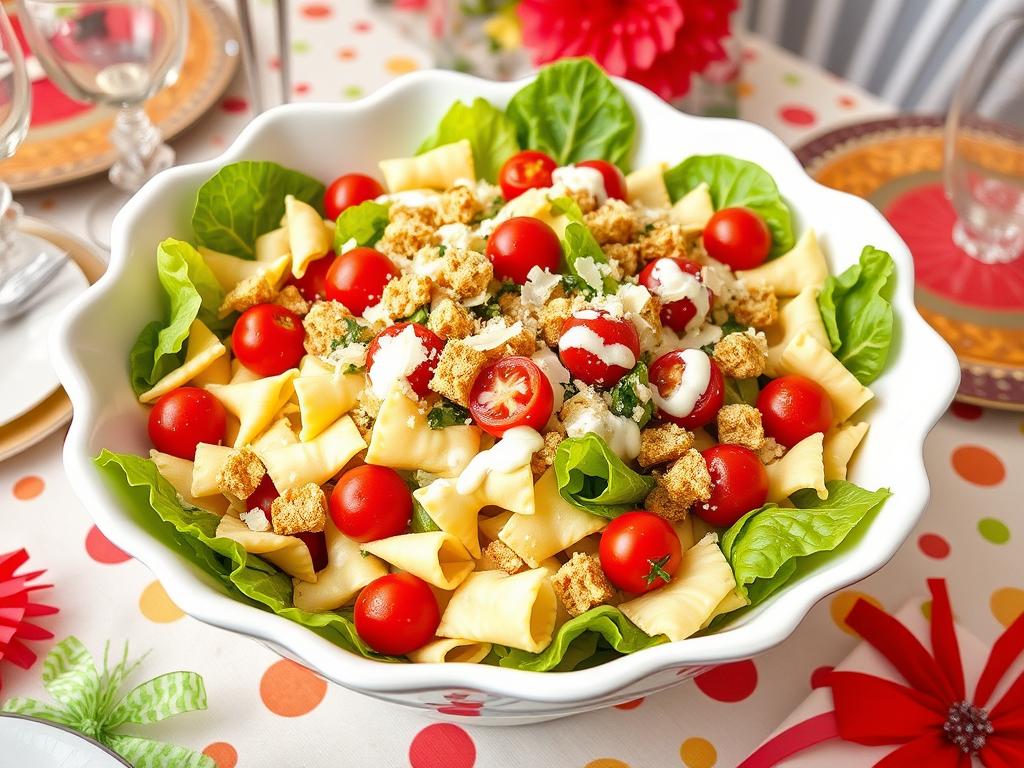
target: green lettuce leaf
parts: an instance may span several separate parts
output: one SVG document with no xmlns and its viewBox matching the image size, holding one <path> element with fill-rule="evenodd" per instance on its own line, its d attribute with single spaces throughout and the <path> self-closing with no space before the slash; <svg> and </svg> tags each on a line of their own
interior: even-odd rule
<svg viewBox="0 0 1024 768">
<path fill-rule="evenodd" d="M 649 387 L 649 377 L 647 365 L 642 360 L 637 362 L 633 369 L 625 375 L 619 381 L 611 390 L 611 410 L 618 415 L 635 420 L 642 429 L 654 415 L 654 403 L 652 397 L 643 402 L 637 392 L 638 387 Z M 639 419 L 635 419 L 634 412 L 638 406 L 643 410 Z"/>
<path fill-rule="evenodd" d="M 894 335 L 895 318 L 892 307 L 888 299 L 891 294 L 895 265 L 889 253 L 867 245 L 860 255 L 859 263 L 850 267 L 842 273 L 828 278 L 818 298 L 820 312 L 835 355 L 862 384 L 868 384 L 876 378 L 885 367 Z"/>
<path fill-rule="evenodd" d="M 535 81 L 515 93 L 505 112 L 516 127 L 520 146 L 545 152 L 562 165 L 590 159 L 605 159 L 628 171 L 636 127 L 635 118 L 626 100 L 615 85 L 593 61 L 588 59 L 565 59 L 541 69 Z"/>
<path fill-rule="evenodd" d="M 639 474 L 626 465 L 608 446 L 602 438 L 593 432 L 582 437 L 563 440 L 556 452 L 554 463 L 555 476 L 560 495 L 568 502 L 590 513 L 604 517 L 613 518 L 624 512 L 637 507 L 654 487 L 655 482 L 652 477 Z"/>
<path fill-rule="evenodd" d="M 755 405 L 760 391 L 757 379 L 753 378 L 749 379 L 735 379 L 727 377 L 725 380 L 724 391 L 724 396 L 725 404 L 742 404 Z"/>
<path fill-rule="evenodd" d="M 754 604 L 759 603 L 784 584 L 796 571 L 799 559 L 816 553 L 833 551 L 870 512 L 881 506 L 892 494 L 887 488 L 869 491 L 846 481 L 836 480 L 827 482 L 828 498 L 822 501 L 811 488 L 791 495 L 795 508 L 786 508 L 768 504 L 743 516 L 722 535 L 721 548 L 733 569 L 738 587 Z"/>
<path fill-rule="evenodd" d="M 428 427 L 435 430 L 457 425 L 465 425 L 470 417 L 469 409 L 442 397 L 442 400 L 428 412 L 427 417 Z"/>
<path fill-rule="evenodd" d="M 413 511 L 410 526 L 411 533 L 433 532 L 441 530 L 414 496 L 413 501 Z"/>
<path fill-rule="evenodd" d="M 582 212 L 575 200 L 568 197 L 559 197 L 551 200 L 550 206 L 552 213 L 558 215 L 565 214 L 571 221 L 565 228 L 561 240 L 568 289 L 579 291 L 590 299 L 600 292 L 583 278 L 579 271 L 578 262 L 579 258 L 590 257 L 596 265 L 608 264 L 608 259 L 585 223 Z M 603 293 L 616 293 L 619 282 L 609 275 L 601 275 L 602 288 Z"/>
<path fill-rule="evenodd" d="M 343 247 L 350 239 L 354 239 L 357 246 L 373 246 L 380 240 L 389 221 L 388 212 L 388 204 L 368 200 L 347 209 L 337 218 L 334 239 L 334 248 L 336 252 L 340 253 Z"/>
<path fill-rule="evenodd" d="M 278 227 L 284 214 L 285 196 L 290 194 L 323 212 L 324 185 L 309 176 L 268 161 L 241 161 L 223 167 L 199 188 L 191 223 L 198 244 L 221 252 L 248 259 L 255 258 L 254 246 L 258 236 Z"/>
<path fill-rule="evenodd" d="M 441 120 L 435 132 L 424 141 L 417 150 L 418 155 L 431 149 L 465 139 L 471 142 L 476 176 L 492 183 L 496 182 L 499 171 L 503 163 L 520 149 L 516 132 L 516 126 L 511 119 L 484 99 L 478 97 L 468 106 L 460 101 L 455 102 Z"/>
<path fill-rule="evenodd" d="M 794 246 L 794 239 L 791 214 L 772 177 L 757 164 L 727 155 L 692 156 L 664 173 L 664 179 L 672 200 L 676 201 L 703 182 L 707 182 L 715 211 L 729 207 L 743 206 L 751 209 L 763 217 L 772 235 L 772 256 L 788 252 Z"/>
</svg>

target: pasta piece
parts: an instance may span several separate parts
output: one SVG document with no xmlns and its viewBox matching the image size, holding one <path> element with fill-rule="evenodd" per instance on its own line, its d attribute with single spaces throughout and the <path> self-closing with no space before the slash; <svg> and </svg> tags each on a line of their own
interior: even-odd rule
<svg viewBox="0 0 1024 768">
<path fill-rule="evenodd" d="M 310 483 L 321 485 L 335 475 L 360 451 L 367 446 L 350 416 L 343 416 L 330 427 L 311 441 L 296 443 L 266 450 L 261 457 L 276 488 L 280 492 Z"/>
<path fill-rule="evenodd" d="M 384 562 L 372 555 L 363 556 L 359 553 L 361 545 L 342 534 L 328 517 L 325 532 L 328 554 L 328 565 L 318 573 L 315 583 L 299 582 L 295 584 L 293 599 L 294 606 L 304 611 L 319 612 L 334 610 L 348 604 L 364 586 L 389 572 Z"/>
<path fill-rule="evenodd" d="M 282 536 L 269 531 L 265 532 L 253 531 L 238 518 L 226 514 L 221 520 L 216 531 L 216 537 L 229 539 L 238 543 L 249 553 L 261 556 L 291 576 L 302 581 L 315 583 L 318 579 L 313 567 L 311 555 L 307 546 L 301 539 L 293 536 Z"/>
<path fill-rule="evenodd" d="M 412 494 L 439 528 L 451 534 L 461 542 L 474 558 L 479 558 L 481 553 L 478 534 L 478 514 L 480 509 L 486 506 L 497 506 L 525 517 L 532 517 L 535 509 L 532 471 L 528 465 L 508 472 L 489 472 L 479 487 L 469 494 L 463 494 L 457 491 L 455 479 L 439 479 Z"/>
<path fill-rule="evenodd" d="M 627 201 L 632 204 L 638 203 L 646 208 L 669 208 L 672 204 L 663 176 L 667 163 L 662 162 L 645 166 L 634 171 L 626 176 L 627 196 Z"/>
<path fill-rule="evenodd" d="M 787 345 L 802 331 L 806 330 L 808 334 L 825 348 L 830 350 L 830 343 L 821 316 L 817 300 L 819 289 L 814 286 L 805 286 L 797 296 L 781 305 L 777 322 L 765 332 L 768 343 L 766 373 L 774 377 L 781 375 L 781 356 Z"/>
<path fill-rule="evenodd" d="M 554 229 L 561 236 L 569 220 L 562 214 L 554 214 L 552 211 L 549 188 L 530 188 L 505 204 L 497 214 L 496 220 L 501 221 L 514 217 L 530 217 L 542 220 Z"/>
<path fill-rule="evenodd" d="M 688 515 L 685 519 L 679 522 L 673 522 L 672 526 L 680 542 L 682 553 L 694 546 L 696 540 L 694 534 L 692 515 Z"/>
<path fill-rule="evenodd" d="M 205 388 L 222 403 L 228 412 L 235 416 L 239 421 L 238 432 L 232 443 L 235 448 L 239 448 L 249 443 L 268 427 L 291 397 L 294 390 L 294 380 L 297 370 L 291 369 L 276 376 L 257 379 L 253 381 L 223 385 L 209 385 Z"/>
<path fill-rule="evenodd" d="M 314 363 L 307 364 L 304 360 L 300 374 L 295 381 L 295 393 L 298 401 L 301 423 L 300 440 L 305 441 L 313 439 L 341 416 L 350 411 L 358 402 L 358 398 L 365 385 L 366 377 L 361 373 L 335 375 L 332 369 L 327 373 L 320 373 L 321 366 Z"/>
<path fill-rule="evenodd" d="M 149 390 L 138 397 L 142 404 L 153 402 L 168 392 L 184 385 L 211 366 L 215 360 L 224 356 L 227 350 L 217 337 L 197 318 L 191 324 L 189 329 L 185 359 L 182 365 L 164 376 Z"/>
<path fill-rule="evenodd" d="M 720 615 L 737 610 L 750 604 L 750 600 L 740 593 L 738 589 L 734 589 L 726 595 L 708 618 L 702 625 L 701 629 L 705 628 L 716 618 Z"/>
<path fill-rule="evenodd" d="M 454 593 L 443 614 L 436 633 L 440 637 L 499 644 L 532 652 L 541 652 L 550 642 L 555 626 L 557 601 L 548 571 L 544 569 L 533 569 L 510 576 L 502 571 L 479 571 L 471 573 Z"/>
<path fill-rule="evenodd" d="M 786 499 L 797 490 L 813 487 L 820 499 L 826 499 L 828 494 L 825 484 L 825 473 L 823 459 L 823 434 L 819 432 L 809 436 L 795 445 L 780 459 L 766 466 L 769 484 L 767 501 L 778 503 Z"/>
<path fill-rule="evenodd" d="M 255 257 L 257 262 L 268 262 L 275 261 L 282 256 L 290 254 L 289 234 L 287 228 L 283 226 L 279 228 L 258 236 L 255 243 Z"/>
<path fill-rule="evenodd" d="M 291 195 L 285 197 L 285 216 L 291 259 L 291 270 L 294 277 L 301 278 L 311 262 L 326 255 L 332 246 L 333 233 L 327 233 L 323 219 L 313 207 Z"/>
<path fill-rule="evenodd" d="M 439 638 L 406 655 L 410 660 L 416 663 L 480 663 L 490 652 L 492 647 L 490 643 L 485 643 L 461 639 Z"/>
<path fill-rule="evenodd" d="M 824 346 L 814 339 L 807 330 L 798 333 L 787 345 L 781 356 L 781 368 L 783 372 L 799 374 L 819 383 L 829 395 L 833 408 L 833 418 L 835 423 L 844 422 L 874 396 L 870 389 L 861 384 L 853 374 Z"/>
<path fill-rule="evenodd" d="M 192 482 L 194 474 L 194 462 L 180 458 L 151 449 L 150 458 L 156 466 L 160 474 L 172 485 L 181 501 L 185 504 L 200 508 L 209 512 L 222 516 L 228 511 L 228 503 L 226 498 L 219 494 L 202 497 L 197 497 L 192 494 Z"/>
<path fill-rule="evenodd" d="M 679 568 L 667 585 L 621 604 L 618 608 L 638 627 L 651 636 L 665 635 L 672 641 L 682 640 L 692 635 L 711 617 L 716 608 L 736 585 L 731 567 L 719 547 L 717 534 L 711 533 L 684 553 Z"/>
<path fill-rule="evenodd" d="M 509 511 L 504 512 L 488 517 L 480 518 L 478 524 L 479 531 L 488 539 L 492 541 L 498 538 L 499 531 L 508 521 L 514 513 Z"/>
<path fill-rule="evenodd" d="M 280 256 L 272 262 L 268 262 L 244 259 L 217 252 L 201 246 L 198 250 L 225 292 L 231 291 L 234 287 L 247 278 L 262 275 L 272 287 L 277 288 L 283 280 L 290 267 L 291 257 L 286 254 Z"/>
<path fill-rule="evenodd" d="M 868 424 L 864 422 L 849 424 L 833 428 L 825 434 L 823 444 L 823 456 L 825 480 L 846 480 L 848 464 L 868 429 Z"/>
<path fill-rule="evenodd" d="M 231 356 L 230 351 L 226 351 L 225 354 L 217 356 L 206 368 L 198 373 L 190 379 L 189 384 L 198 387 L 204 387 L 210 384 L 229 384 L 232 376 Z"/>
<path fill-rule="evenodd" d="M 423 188 L 444 190 L 452 186 L 456 180 L 463 179 L 475 182 L 476 178 L 471 143 L 467 138 L 456 142 L 438 147 L 415 157 L 384 160 L 378 164 L 385 178 L 388 191 L 392 193 Z"/>
<path fill-rule="evenodd" d="M 405 534 L 363 544 L 363 549 L 387 562 L 397 569 L 408 572 L 441 589 L 454 590 L 473 569 L 474 564 L 465 547 L 451 534 L 442 531 Z"/>
<path fill-rule="evenodd" d="M 669 213 L 670 218 L 681 227 L 684 233 L 694 233 L 703 231 L 709 220 L 714 214 L 714 208 L 707 183 L 702 182 L 677 201 L 672 207 Z"/>
<path fill-rule="evenodd" d="M 467 466 L 472 457 L 479 452 L 481 433 L 478 427 L 471 425 L 458 425 L 436 430 L 430 429 L 425 411 L 421 411 L 417 403 L 395 390 L 382 403 L 372 431 L 366 462 L 401 469 L 418 469 L 444 477 L 455 477 Z"/>
<path fill-rule="evenodd" d="M 574 544 L 587 536 L 603 529 L 608 521 L 604 518 L 586 512 L 568 503 L 559 495 L 554 470 L 549 467 L 537 482 L 534 488 L 535 513 L 531 515 L 514 514 L 499 532 L 498 537 L 533 568 L 540 566 L 541 562 Z"/>
<path fill-rule="evenodd" d="M 790 251 L 751 270 L 742 270 L 737 272 L 737 277 L 749 284 L 762 283 L 772 287 L 779 297 L 797 296 L 804 287 L 811 286 L 821 289 L 828 275 L 828 266 L 813 229 L 807 229 Z"/>
<path fill-rule="evenodd" d="M 199 443 L 196 448 L 191 485 L 191 496 L 196 497 L 210 496 L 220 493 L 217 477 L 226 461 L 232 456 L 234 450 L 228 446 Z"/>
<path fill-rule="evenodd" d="M 251 447 L 265 464 L 265 454 L 269 451 L 297 443 L 298 439 L 287 418 L 282 417 L 276 420 L 271 426 L 252 442 Z"/>
<path fill-rule="evenodd" d="M 231 377 L 228 383 L 233 384 L 244 383 L 261 379 L 260 375 L 243 366 L 237 358 L 231 361 Z"/>
</svg>

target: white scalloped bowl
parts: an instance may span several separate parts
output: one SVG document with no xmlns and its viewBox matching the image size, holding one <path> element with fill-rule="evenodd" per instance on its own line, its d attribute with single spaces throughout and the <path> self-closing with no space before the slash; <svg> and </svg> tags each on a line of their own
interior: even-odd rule
<svg viewBox="0 0 1024 768">
<path fill-rule="evenodd" d="M 638 126 L 634 167 L 661 160 L 673 163 L 693 154 L 727 153 L 755 161 L 773 175 L 794 213 L 796 232 L 813 225 L 835 272 L 855 263 L 863 245 L 872 244 L 891 253 L 899 269 L 894 301 L 900 328 L 887 370 L 873 386 L 877 398 L 865 410 L 871 426 L 850 478 L 867 488 L 890 487 L 894 494 L 863 534 L 826 563 L 790 584 L 720 633 L 654 647 L 586 671 L 541 674 L 479 665 L 402 665 L 379 663 L 351 654 L 299 625 L 226 596 L 210 578 L 151 534 L 153 523 L 133 516 L 91 463 L 102 448 L 145 455 L 149 448 L 144 413 L 130 389 L 125 360 L 139 329 L 158 314 L 161 301 L 154 256 L 158 242 L 169 236 L 191 240 L 190 215 L 197 188 L 224 164 L 241 160 L 272 160 L 325 180 L 342 171 L 375 172 L 378 159 L 411 154 L 454 100 L 481 96 L 501 106 L 524 84 L 492 82 L 452 73 L 431 71 L 404 76 L 365 99 L 351 104 L 298 104 L 277 108 L 255 119 L 219 158 L 167 170 L 148 183 L 123 209 L 114 221 L 111 264 L 105 276 L 61 314 L 52 339 L 56 367 L 75 409 L 63 454 L 73 487 L 109 540 L 150 567 L 177 605 L 201 621 L 259 640 L 349 689 L 448 718 L 508 724 L 551 718 L 616 704 L 667 688 L 711 665 L 753 657 L 787 639 L 817 600 L 882 568 L 906 539 L 927 503 L 929 488 L 921 454 L 925 436 L 951 401 L 960 373 L 952 351 L 918 314 L 913 303 L 913 264 L 907 247 L 870 203 L 812 182 L 783 142 L 759 126 L 736 120 L 697 118 L 680 113 L 637 84 L 617 82 L 636 113 Z"/>
</svg>

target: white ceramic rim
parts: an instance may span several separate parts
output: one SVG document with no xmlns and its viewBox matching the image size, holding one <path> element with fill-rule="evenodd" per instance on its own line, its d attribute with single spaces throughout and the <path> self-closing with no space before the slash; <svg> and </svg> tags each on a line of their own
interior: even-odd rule
<svg viewBox="0 0 1024 768">
<path fill-rule="evenodd" d="M 113 222 L 111 265 L 101 280 L 65 310 L 54 326 L 53 345 L 55 365 L 75 410 L 64 451 L 65 466 L 73 486 L 101 530 L 118 546 L 148 566 L 182 610 L 203 622 L 265 641 L 281 648 L 345 687 L 382 696 L 440 689 L 466 689 L 547 704 L 576 705 L 604 698 L 660 671 L 719 664 L 758 655 L 787 639 L 818 600 L 869 575 L 884 566 L 908 537 L 928 501 L 929 485 L 923 462 L 923 440 L 951 402 L 959 381 L 959 366 L 951 349 L 915 310 L 913 299 L 913 264 L 909 251 L 878 211 L 869 202 L 812 181 L 783 142 L 760 125 L 745 125 L 792 167 L 784 194 L 801 184 L 805 190 L 891 231 L 893 241 L 903 246 L 892 253 L 900 278 L 893 298 L 903 338 L 930 356 L 931 390 L 921 393 L 922 407 L 908 423 L 906 450 L 910 454 L 897 504 L 911 510 L 896 528 L 889 528 L 889 546 L 877 548 L 856 561 L 852 558 L 786 587 L 747 622 L 713 635 L 664 644 L 622 657 L 590 669 L 552 674 L 468 664 L 386 664 L 351 654 L 300 625 L 232 599 L 199 582 L 196 568 L 141 530 L 118 523 L 119 514 L 88 454 L 88 440 L 100 406 L 69 342 L 70 331 L 92 303 L 101 302 L 124 270 L 128 252 L 128 222 L 142 209 L 154 203 L 161 193 L 160 180 L 200 174 L 207 178 L 226 163 L 242 160 L 253 137 L 277 121 L 301 120 L 303 115 L 327 114 L 342 117 L 375 107 L 407 90 L 430 86 L 436 82 L 474 84 L 472 91 L 485 91 L 497 98 L 510 95 L 534 78 L 505 83 L 489 82 L 454 72 L 424 71 L 403 76 L 358 102 L 293 104 L 273 109 L 255 118 L 218 158 L 166 170 L 148 183 L 126 205 Z M 640 85 L 616 78 L 617 86 L 649 113 L 668 120 L 736 124 L 733 120 L 683 115 Z"/>
</svg>

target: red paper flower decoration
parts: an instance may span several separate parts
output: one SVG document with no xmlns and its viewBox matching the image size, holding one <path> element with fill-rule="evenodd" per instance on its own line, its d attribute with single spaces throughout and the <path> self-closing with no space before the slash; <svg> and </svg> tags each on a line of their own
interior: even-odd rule
<svg viewBox="0 0 1024 768">
<path fill-rule="evenodd" d="M 22 549 L 8 554 L 0 554 L 0 663 L 7 661 L 23 669 L 28 669 L 35 663 L 37 656 L 25 643 L 51 639 L 54 634 L 26 620 L 57 613 L 59 609 L 30 600 L 33 592 L 51 588 L 50 584 L 29 584 L 46 572 L 42 570 L 16 575 L 16 571 L 29 560 L 26 550 Z"/>
<path fill-rule="evenodd" d="M 523 30 L 523 40 L 538 65 L 564 57 L 589 56 L 611 74 L 625 77 L 646 86 L 665 99 L 677 98 L 688 92 L 692 75 L 703 71 L 709 63 L 726 58 L 722 42 L 729 34 L 729 16 L 737 6 L 737 0 L 522 0 L 518 8 Z"/>
</svg>

